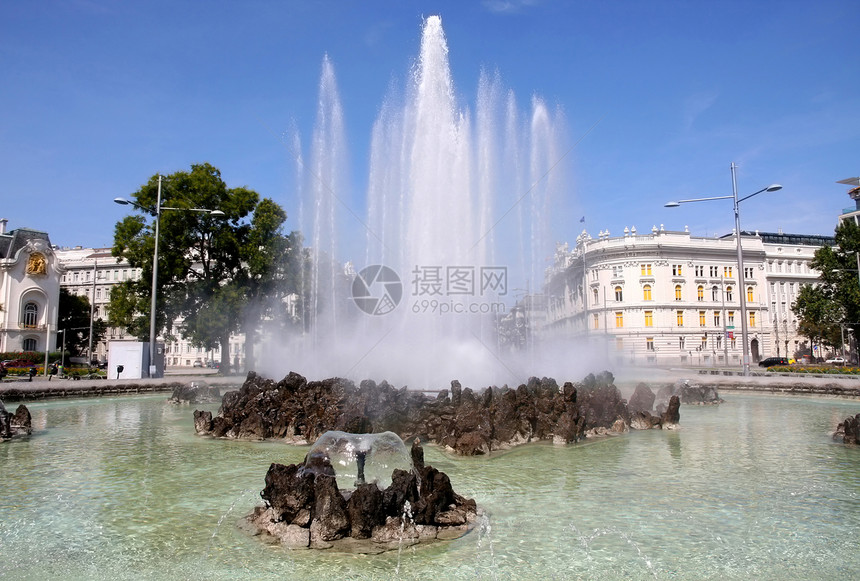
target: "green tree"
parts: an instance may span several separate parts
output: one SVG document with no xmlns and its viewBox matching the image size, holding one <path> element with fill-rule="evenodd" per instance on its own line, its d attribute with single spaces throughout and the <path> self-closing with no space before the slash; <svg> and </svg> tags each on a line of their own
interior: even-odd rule
<svg viewBox="0 0 860 581">
<path fill-rule="evenodd" d="M 827 313 L 838 318 L 815 321 L 831 326 L 827 334 L 832 345 L 838 345 L 839 341 L 835 340 L 839 330 L 838 323 L 845 323 L 856 339 L 860 339 L 860 285 L 858 278 L 858 263 L 856 253 L 860 252 L 860 228 L 852 221 L 844 221 L 835 230 L 835 247 L 825 246 L 818 249 L 810 266 L 821 273 L 819 286 L 824 297 L 835 304 L 833 309 L 822 309 L 810 311 L 822 317 Z M 835 326 L 837 332 L 832 331 Z M 821 299 L 816 299 L 813 303 Z"/>
<path fill-rule="evenodd" d="M 279 272 L 272 265 L 282 255 L 283 237 L 279 231 L 287 215 L 274 201 L 260 198 L 256 192 L 245 187 L 228 188 L 221 178 L 220 171 L 209 164 L 191 166 L 191 171 L 180 171 L 162 178 L 162 207 L 174 208 L 161 210 L 156 327 L 159 334 L 169 329 L 175 319 L 182 318 L 181 335 L 195 345 L 208 350 L 220 345 L 222 369 L 230 364 L 229 339 L 231 334 L 248 329 L 251 323 L 256 323 L 248 308 L 250 302 L 259 301 L 270 292 L 269 279 Z M 154 221 L 145 213 L 128 216 L 116 225 L 113 254 L 125 258 L 131 266 L 143 269 L 140 279 L 121 282 L 111 294 L 110 310 L 111 324 L 123 327 L 143 341 L 148 338 L 154 234 Z M 154 176 L 133 195 L 135 202 L 145 208 L 155 208 L 157 198 L 158 176 Z M 227 217 L 219 218 L 203 212 L 185 211 L 194 208 L 222 210 Z"/>
<path fill-rule="evenodd" d="M 58 312 L 58 331 L 65 330 L 65 350 L 69 356 L 80 356 L 86 353 L 90 343 L 89 339 L 91 308 L 89 299 L 85 296 L 72 294 L 66 288 L 60 288 Z M 100 319 L 93 319 L 92 324 L 93 335 L 92 344 L 94 345 L 103 340 L 107 327 L 106 323 Z M 63 333 L 58 333 L 57 340 L 57 349 L 62 349 Z"/>
<path fill-rule="evenodd" d="M 810 345 L 825 343 L 831 346 L 839 345 L 841 336 L 842 309 L 831 297 L 827 289 L 820 285 L 804 285 L 800 288 L 797 298 L 792 306 L 792 310 L 798 318 L 798 332 L 810 338 Z"/>
</svg>

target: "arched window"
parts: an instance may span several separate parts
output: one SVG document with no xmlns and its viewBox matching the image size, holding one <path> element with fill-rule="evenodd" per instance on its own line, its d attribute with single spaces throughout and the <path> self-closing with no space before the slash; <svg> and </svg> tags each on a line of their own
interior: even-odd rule
<svg viewBox="0 0 860 581">
<path fill-rule="evenodd" d="M 22 324 L 24 328 L 34 328 L 37 326 L 38 316 L 38 304 L 30 302 L 25 305 L 23 313 L 23 319 Z"/>
<path fill-rule="evenodd" d="M 699 301 L 703 301 L 704 293 L 704 289 L 702 285 L 697 286 L 697 300 Z"/>
<path fill-rule="evenodd" d="M 614 289 L 615 295 L 615 300 L 620 303 L 623 299 L 623 294 L 622 287 L 617 285 Z"/>
<path fill-rule="evenodd" d="M 753 288 L 754 287 L 750 286 L 748 287 L 747 288 L 747 302 L 751 302 L 750 303 L 754 301 L 754 297 Z"/>
<path fill-rule="evenodd" d="M 643 300 L 648 301 L 652 300 L 652 292 L 651 294 L 652 289 L 651 285 L 646 284 L 643 288 Z"/>
<path fill-rule="evenodd" d="M 32 338 L 28 338 L 23 340 L 23 351 L 36 351 L 37 347 L 37 340 Z"/>
<path fill-rule="evenodd" d="M 731 286 L 727 286 L 726 289 L 726 300 L 730 302 L 733 300 L 733 290 Z"/>
<path fill-rule="evenodd" d="M 675 288 L 675 300 L 677 301 L 681 301 L 682 299 L 682 294 L 681 285 L 676 285 Z"/>
<path fill-rule="evenodd" d="M 711 292 L 712 296 L 711 300 L 715 302 L 719 300 L 719 290 L 717 286 L 715 285 L 716 286 L 712 286 Z"/>
</svg>

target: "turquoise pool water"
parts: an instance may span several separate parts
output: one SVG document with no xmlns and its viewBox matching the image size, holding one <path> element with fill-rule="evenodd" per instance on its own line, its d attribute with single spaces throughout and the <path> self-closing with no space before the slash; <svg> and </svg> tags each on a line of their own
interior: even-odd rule
<svg viewBox="0 0 860 581">
<path fill-rule="evenodd" d="M 832 443 L 830 435 L 839 421 L 860 411 L 860 402 L 725 394 L 726 403 L 718 407 L 681 407 L 681 430 L 640 432 L 564 447 L 538 443 L 486 458 L 457 458 L 426 446 L 426 461 L 449 474 L 456 491 L 477 501 L 488 514 L 474 532 L 453 542 L 371 556 L 285 550 L 245 535 L 234 524 L 256 504 L 270 462 L 300 462 L 307 449 L 272 442 L 256 443 L 214 440 L 194 436 L 191 408 L 166 404 L 166 395 L 31 403 L 35 432 L 29 439 L 0 444 L 0 578 L 19 579 L 690 579 L 829 579 L 856 576 L 860 569 L 856 540 L 860 525 L 860 450 Z"/>
</svg>

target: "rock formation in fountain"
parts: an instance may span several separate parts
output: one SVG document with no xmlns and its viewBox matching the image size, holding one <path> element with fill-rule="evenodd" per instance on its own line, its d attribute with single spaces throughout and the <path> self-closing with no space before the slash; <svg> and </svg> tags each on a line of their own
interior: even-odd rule
<svg viewBox="0 0 860 581">
<path fill-rule="evenodd" d="M 843 423 L 838 424 L 836 431 L 833 435 L 833 439 L 836 441 L 840 441 L 845 444 L 854 445 L 860 444 L 860 413 L 852 417 L 849 416 Z"/>
<path fill-rule="evenodd" d="M 417 438 L 409 453 L 401 439 L 391 432 L 368 435 L 326 431 L 314 445 L 301 464 L 284 465 L 273 463 L 266 474 L 265 487 L 261 493 L 265 506 L 258 507 L 245 519 L 252 533 L 268 535 L 288 548 L 336 549 L 364 553 L 377 553 L 430 540 L 455 538 L 466 533 L 477 516 L 477 507 L 474 500 L 463 498 L 455 492 L 447 475 L 424 463 L 423 450 Z"/>
<path fill-rule="evenodd" d="M 681 404 L 690 405 L 714 405 L 723 403 L 715 386 L 695 384 L 691 385 L 689 380 L 680 380 L 671 385 L 665 386 L 658 391 L 654 402 L 656 411 L 662 415 L 667 407 L 672 396 L 678 396 Z"/>
<path fill-rule="evenodd" d="M 394 432 L 406 441 L 416 438 L 444 446 L 461 455 L 483 454 L 534 441 L 551 440 L 557 443 L 572 443 L 589 436 L 624 432 L 629 427 L 644 429 L 678 423 L 679 397 L 672 396 L 660 417 L 652 416 L 648 410 L 637 410 L 634 425 L 628 407 L 609 372 L 587 376 L 582 383 L 565 382 L 560 388 L 555 380 L 533 378 L 515 389 L 492 387 L 476 392 L 452 380 L 450 390 L 442 390 L 434 397 L 404 388 L 396 389 L 386 382 L 362 381 L 358 387 L 352 381 L 338 378 L 309 382 L 299 374 L 291 373 L 278 383 L 250 372 L 242 389 L 225 393 L 219 414 L 213 418 L 211 412 L 194 411 L 195 432 L 220 437 L 246 439 L 283 439 L 296 443 L 310 443 L 330 429 L 356 433 Z"/>
<path fill-rule="evenodd" d="M 169 403 L 181 404 L 185 403 L 189 404 L 208 403 L 219 401 L 221 397 L 219 389 L 208 385 L 205 381 L 193 381 L 185 385 L 177 386 L 168 400 Z"/>
<path fill-rule="evenodd" d="M 2 402 L 0 402 L 0 441 L 4 441 L 20 435 L 28 435 L 32 433 L 31 418 L 30 412 L 26 406 L 21 404 L 17 407 L 14 414 L 8 412 Z"/>
</svg>

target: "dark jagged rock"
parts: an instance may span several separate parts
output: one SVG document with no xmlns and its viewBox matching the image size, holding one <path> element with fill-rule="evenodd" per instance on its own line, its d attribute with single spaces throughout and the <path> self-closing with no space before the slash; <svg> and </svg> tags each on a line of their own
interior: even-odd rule
<svg viewBox="0 0 860 581">
<path fill-rule="evenodd" d="M 367 483 L 357 487 L 350 497 L 347 503 L 347 511 L 350 523 L 350 536 L 359 539 L 366 539 L 371 537 L 374 528 L 385 523 L 386 514 L 383 509 L 383 493 L 374 483 Z"/>
<path fill-rule="evenodd" d="M 412 505 L 418 500 L 418 481 L 415 473 L 398 469 L 394 469 L 392 476 L 392 483 L 383 491 L 383 507 L 384 513 L 388 516 L 394 516 L 398 517 L 402 514 L 404 505 L 407 501 Z"/>
<path fill-rule="evenodd" d="M 849 416 L 844 422 L 838 424 L 836 432 L 832 435 L 835 441 L 840 441 L 845 444 L 854 445 L 860 444 L 860 413 L 852 417 Z"/>
<path fill-rule="evenodd" d="M 656 396 L 649 386 L 644 383 L 639 383 L 636 387 L 633 394 L 630 399 L 628 405 L 629 410 L 631 413 L 640 412 L 652 412 Z"/>
<path fill-rule="evenodd" d="M 193 381 L 188 384 L 177 386 L 168 400 L 168 402 L 176 404 L 187 404 L 210 403 L 219 401 L 221 398 L 220 390 L 216 387 L 211 387 L 204 382 L 197 381 Z"/>
<path fill-rule="evenodd" d="M 350 519 L 347 509 L 347 502 L 339 491 L 335 477 L 328 475 L 319 475 L 314 480 L 314 490 L 313 519 L 311 523 L 311 543 L 318 541 L 326 542 L 340 539 L 350 532 Z"/>
<path fill-rule="evenodd" d="M 680 415 L 679 411 L 680 407 L 680 398 L 676 395 L 671 396 L 666 411 L 661 415 L 662 424 L 667 425 L 677 425 L 680 420 Z"/>
<path fill-rule="evenodd" d="M 670 385 L 664 385 L 658 392 L 656 398 L 656 409 L 657 413 L 662 414 L 666 409 L 669 400 L 672 395 L 677 395 L 683 405 L 714 405 L 723 403 L 715 386 L 711 385 L 691 384 L 689 380 L 680 380 L 675 383 Z"/>
<path fill-rule="evenodd" d="M 662 428 L 663 421 L 661 416 L 655 416 L 647 411 L 639 411 L 631 414 L 631 420 L 630 425 L 632 429 L 644 430 L 654 428 Z"/>
<path fill-rule="evenodd" d="M 301 464 L 288 466 L 273 463 L 266 474 L 265 487 L 261 493 L 266 506 L 257 507 L 245 520 L 245 525 L 255 534 L 265 533 L 289 548 L 336 549 L 364 553 L 375 553 L 410 545 L 423 540 L 455 538 L 467 533 L 479 513 L 475 501 L 456 494 L 447 475 L 428 465 L 411 471 L 395 469 L 391 476 L 391 484 L 383 490 L 375 483 L 357 484 L 354 490 L 340 490 L 331 463 L 321 455 L 309 454 Z M 413 444 L 412 457 L 424 457 L 418 441 Z"/>
<path fill-rule="evenodd" d="M 328 430 L 356 433 L 394 432 L 404 440 L 417 438 L 444 446 L 461 455 L 479 455 L 534 441 L 549 440 L 560 443 L 573 443 L 590 436 L 624 432 L 632 423 L 631 411 L 609 372 L 588 376 L 578 385 L 568 382 L 560 387 L 554 379 L 533 377 L 515 388 L 491 386 L 479 392 L 452 380 L 450 390 L 442 390 L 434 397 L 404 388 L 397 389 L 385 382 L 363 381 L 357 386 L 351 381 L 339 377 L 310 382 L 294 371 L 278 383 L 250 372 L 241 390 L 224 393 L 220 412 L 209 422 L 205 416 L 195 416 L 195 427 L 200 434 L 252 440 L 275 438 L 302 444 L 313 442 Z M 658 420 L 638 421 L 635 426 L 657 427 L 678 423 Z M 647 399 L 648 388 L 642 385 L 637 401 Z M 673 393 L 670 387 L 664 396 L 667 402 Z M 657 413 L 661 416 L 666 410 L 664 405 Z"/>
<path fill-rule="evenodd" d="M 32 422 L 31 415 L 27 407 L 23 404 L 19 404 L 14 414 L 8 412 L 2 402 L 0 402 L 0 441 L 8 440 L 16 436 L 29 435 L 32 433 Z"/>
<path fill-rule="evenodd" d="M 198 434 L 203 434 L 212 433 L 213 425 L 212 413 L 208 411 L 195 410 L 193 415 L 194 419 L 195 431 Z"/>
</svg>

